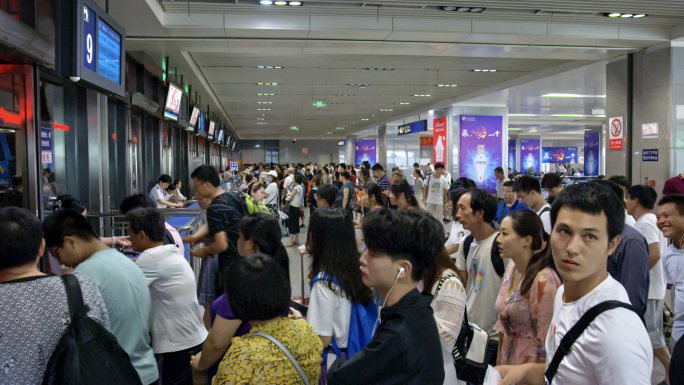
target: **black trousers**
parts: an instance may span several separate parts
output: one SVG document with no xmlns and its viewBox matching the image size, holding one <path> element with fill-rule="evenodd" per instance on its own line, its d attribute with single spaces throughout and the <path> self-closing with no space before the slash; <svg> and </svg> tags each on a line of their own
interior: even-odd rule
<svg viewBox="0 0 684 385">
<path fill-rule="evenodd" d="M 190 356 L 201 350 L 202 344 L 201 344 L 191 348 L 174 352 L 163 353 L 155 355 L 157 362 L 160 375 L 158 384 L 163 385 L 193 385 L 192 370 L 190 364 Z"/>
</svg>

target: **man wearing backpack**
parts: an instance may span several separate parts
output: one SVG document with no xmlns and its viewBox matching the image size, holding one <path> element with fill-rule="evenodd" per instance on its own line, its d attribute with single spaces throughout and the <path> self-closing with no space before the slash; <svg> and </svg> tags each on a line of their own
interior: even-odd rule
<svg viewBox="0 0 684 385">
<path fill-rule="evenodd" d="M 442 350 L 434 315 L 430 306 L 433 296 L 419 293 L 416 287 L 426 268 L 431 265 L 442 250 L 444 242 L 444 226 L 428 214 L 420 210 L 393 210 L 382 208 L 367 214 L 363 222 L 363 232 L 368 247 L 360 259 L 362 280 L 368 286 L 376 287 L 385 301 L 375 335 L 364 348 L 349 360 L 337 359 L 328 370 L 327 380 L 329 385 L 342 384 L 356 385 L 369 384 L 442 384 L 444 380 L 444 365 L 435 365 L 443 361 Z"/>
<path fill-rule="evenodd" d="M 624 225 L 624 207 L 618 197 L 609 187 L 594 183 L 583 183 L 570 186 L 557 196 L 551 212 L 551 217 L 554 227 L 549 240 L 554 262 L 563 283 L 556 293 L 553 316 L 545 342 L 547 362 L 539 364 L 525 364 L 517 366 L 500 366 L 496 368 L 502 375 L 501 385 L 525 383 L 535 385 L 550 384 L 555 385 L 650 384 L 653 360 L 653 353 L 646 329 L 636 310 L 629 303 L 627 291 L 607 273 L 607 257 L 613 253 L 620 241 L 620 234 Z"/>
<path fill-rule="evenodd" d="M 550 216 L 551 206 L 546 201 L 541 193 L 540 181 L 531 176 L 522 176 L 517 181 L 514 190 L 522 203 L 530 208 L 539 216 L 543 223 L 544 231 L 548 234 L 550 234 L 552 229 Z"/>
<path fill-rule="evenodd" d="M 130 358 L 143 384 L 151 384 L 159 378 L 156 362 L 150 342 L 150 317 L 151 299 L 145 276 L 135 263 L 115 249 L 104 244 L 95 232 L 87 219 L 80 214 L 69 210 L 63 210 L 47 218 L 43 223 L 43 231 L 45 235 L 46 247 L 63 264 L 74 268 L 74 274 L 90 276 L 95 282 L 101 293 L 109 315 L 111 331 Z"/>
<path fill-rule="evenodd" d="M 491 194 L 481 189 L 474 188 L 465 191 L 458 200 L 456 214 L 456 218 L 471 235 L 465 238 L 457 253 L 456 264 L 459 269 L 467 271 L 466 300 L 466 308 L 468 320 L 476 324 L 493 338 L 492 345 L 497 344 L 498 333 L 494 329 L 498 314 L 495 308 L 495 303 L 501 286 L 504 269 L 504 263 L 499 255 L 496 240 L 499 233 L 492 226 L 497 206 L 496 198 Z"/>
</svg>

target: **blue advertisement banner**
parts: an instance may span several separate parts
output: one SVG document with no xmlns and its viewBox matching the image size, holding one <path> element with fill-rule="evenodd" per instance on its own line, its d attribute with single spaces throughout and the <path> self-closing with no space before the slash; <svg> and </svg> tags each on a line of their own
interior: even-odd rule
<svg viewBox="0 0 684 385">
<path fill-rule="evenodd" d="M 401 125 L 398 126 L 398 135 L 404 135 L 413 133 L 424 132 L 428 130 L 427 120 L 422 120 L 410 123 Z"/>
<path fill-rule="evenodd" d="M 95 29 L 97 16 L 88 6 L 84 5 L 83 8 L 83 38 L 84 40 L 83 45 L 84 49 L 83 56 L 83 67 L 95 72 L 95 58 L 96 54 L 95 49 Z"/>
<path fill-rule="evenodd" d="M 542 163 L 578 163 L 578 147 L 542 147 Z"/>
<path fill-rule="evenodd" d="M 501 116 L 460 116 L 460 176 L 474 180 L 477 186 L 491 193 L 496 193 L 496 179 L 494 169 L 503 165 L 503 145 L 502 126 L 503 120 Z"/>
<path fill-rule="evenodd" d="M 511 139 L 509 140 L 508 141 L 508 167 L 513 171 L 517 170 L 516 165 L 516 159 L 517 143 L 515 139 Z"/>
<path fill-rule="evenodd" d="M 97 70 L 98 74 L 111 81 L 117 84 L 121 83 L 120 75 L 121 61 L 121 36 L 103 21 L 100 19 L 98 22 L 98 41 Z"/>
<path fill-rule="evenodd" d="M 600 149 L 599 144 L 599 133 L 585 133 L 584 138 L 584 176 L 599 176 L 599 153 Z"/>
<path fill-rule="evenodd" d="M 44 165 L 48 165 L 48 168 L 52 168 L 50 166 L 53 162 L 53 143 L 52 132 L 53 132 L 51 127 L 40 127 L 40 145 L 41 151 L 40 155 L 41 157 L 41 163 Z"/>
<path fill-rule="evenodd" d="M 520 139 L 521 151 L 520 150 L 521 157 L 521 172 L 528 175 L 531 168 L 535 174 L 540 174 L 541 152 L 540 139 Z"/>
<path fill-rule="evenodd" d="M 360 164 L 364 161 L 368 161 L 370 163 L 371 167 L 377 163 L 376 144 L 376 139 L 359 139 L 355 141 L 355 164 Z"/>
</svg>

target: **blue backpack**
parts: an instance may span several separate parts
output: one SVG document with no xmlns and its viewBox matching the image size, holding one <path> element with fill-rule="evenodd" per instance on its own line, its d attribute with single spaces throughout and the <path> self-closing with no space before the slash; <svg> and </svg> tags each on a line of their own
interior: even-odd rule
<svg viewBox="0 0 684 385">
<path fill-rule="evenodd" d="M 375 301 L 371 300 L 365 307 L 362 303 L 352 302 L 352 308 L 351 313 L 347 347 L 347 358 L 349 359 L 354 355 L 363 349 L 373 336 L 375 324 L 378 317 L 377 307 Z M 313 288 L 314 283 L 320 280 L 330 281 L 338 286 L 343 290 L 345 290 L 344 286 L 333 275 L 332 281 L 327 273 L 319 273 L 311 280 L 311 288 Z M 340 349 L 333 336 L 331 342 L 332 347 L 338 357 L 342 357 Z"/>
</svg>

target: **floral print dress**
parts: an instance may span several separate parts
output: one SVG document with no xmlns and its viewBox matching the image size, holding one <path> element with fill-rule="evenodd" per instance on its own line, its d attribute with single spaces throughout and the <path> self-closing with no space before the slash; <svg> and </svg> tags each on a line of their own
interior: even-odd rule
<svg viewBox="0 0 684 385">
<path fill-rule="evenodd" d="M 552 269 L 547 267 L 538 273 L 529 291 L 524 295 L 520 295 L 520 282 L 516 280 L 516 287 L 509 296 L 510 288 L 515 270 L 515 264 L 511 261 L 506 270 L 500 291 L 495 304 L 499 319 L 493 328 L 503 334 L 499 356 L 497 361 L 497 365 L 517 365 L 525 363 L 546 362 L 545 339 L 553 314 L 553 306 L 557 290 L 561 283 L 557 275 Z"/>
</svg>

